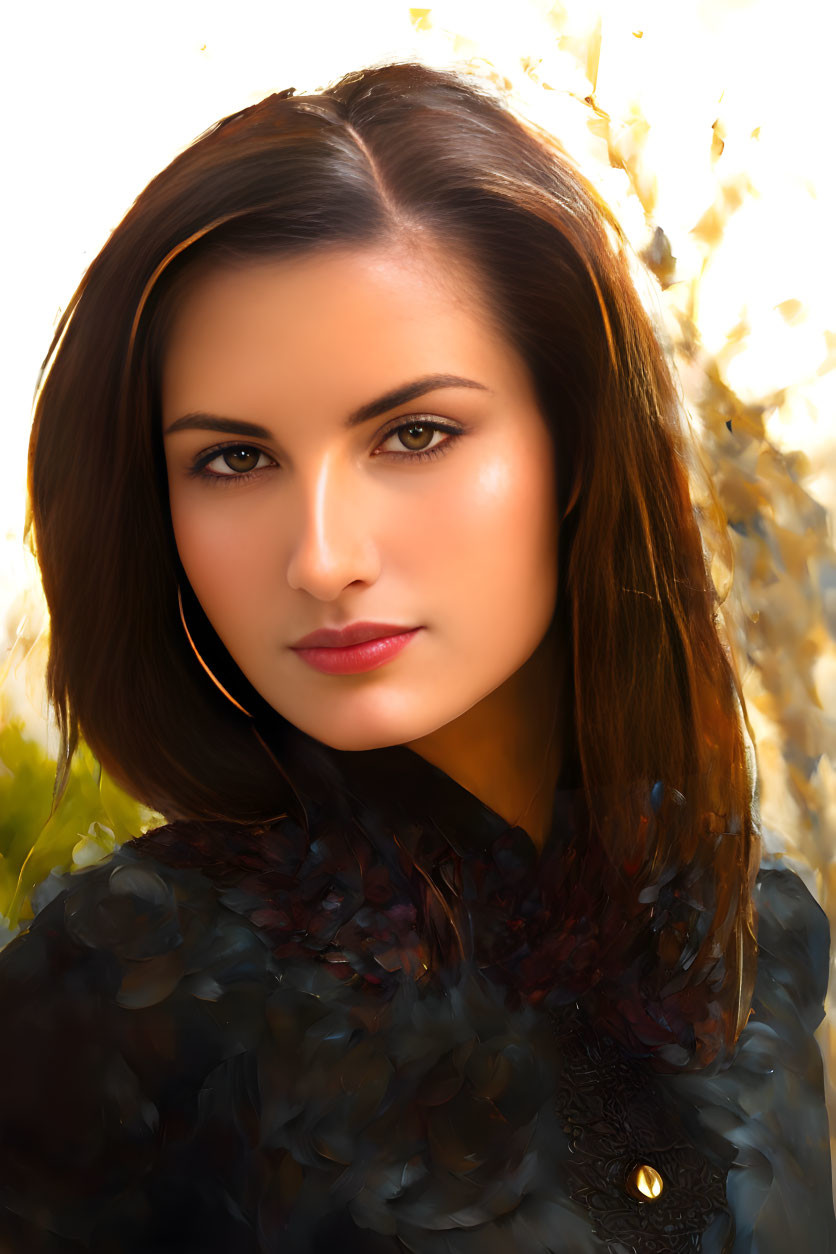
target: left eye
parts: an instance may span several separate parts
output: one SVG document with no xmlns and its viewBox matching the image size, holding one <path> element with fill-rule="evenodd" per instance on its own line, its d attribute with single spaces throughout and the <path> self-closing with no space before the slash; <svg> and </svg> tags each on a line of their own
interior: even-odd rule
<svg viewBox="0 0 836 1254">
<path fill-rule="evenodd" d="M 437 447 L 429 444 L 427 440 L 438 434 L 452 435 L 457 433 L 454 429 L 440 424 L 427 421 L 412 420 L 389 431 L 385 436 L 380 447 L 396 437 L 400 440 L 400 447 L 392 450 L 396 455 L 413 453 L 417 455 L 432 450 Z"/>
</svg>

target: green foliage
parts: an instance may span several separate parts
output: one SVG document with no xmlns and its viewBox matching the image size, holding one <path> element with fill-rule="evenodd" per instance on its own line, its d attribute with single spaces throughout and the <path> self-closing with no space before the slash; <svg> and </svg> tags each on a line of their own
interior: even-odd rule
<svg viewBox="0 0 836 1254">
<path fill-rule="evenodd" d="M 31 893 L 53 870 L 64 871 L 98 862 L 123 842 L 165 821 L 118 787 L 100 767 L 87 746 L 81 743 L 73 761 L 67 788 L 58 806 L 52 812 L 53 790 L 56 765 L 35 742 L 26 737 L 22 721 L 14 720 L 0 728 L 0 945 L 32 918 Z"/>
</svg>

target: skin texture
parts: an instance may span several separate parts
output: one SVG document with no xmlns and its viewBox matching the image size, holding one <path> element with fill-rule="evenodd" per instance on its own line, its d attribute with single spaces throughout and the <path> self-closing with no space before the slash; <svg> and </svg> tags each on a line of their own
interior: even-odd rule
<svg viewBox="0 0 836 1254">
<path fill-rule="evenodd" d="M 478 281 L 456 259 L 424 243 L 419 247 L 330 248 L 298 257 L 211 269 L 189 286 L 171 327 L 163 362 L 162 417 L 172 523 L 183 568 L 213 627 L 246 678 L 279 713 L 307 734 L 343 751 L 404 744 L 445 771 L 510 822 L 519 822 L 539 845 L 545 837 L 562 753 L 563 720 L 559 715 L 560 642 L 547 633 L 557 594 L 558 511 L 553 445 L 524 360 L 497 330 L 478 294 Z M 375 670 L 353 675 L 326 675 L 312 668 L 288 647 L 313 629 L 369 620 L 422 628 L 401 653 Z M 438 372 L 466 377 L 485 387 L 440 388 L 351 428 L 344 425 L 350 412 L 407 381 Z M 194 429 L 168 430 L 179 417 L 200 411 L 257 423 L 267 430 L 261 437 Z M 456 439 L 426 426 L 393 431 L 404 420 L 448 423 L 462 433 Z M 212 479 L 188 474 L 195 461 L 221 447 L 203 468 Z M 417 451 L 444 445 L 441 456 L 418 460 Z"/>
</svg>

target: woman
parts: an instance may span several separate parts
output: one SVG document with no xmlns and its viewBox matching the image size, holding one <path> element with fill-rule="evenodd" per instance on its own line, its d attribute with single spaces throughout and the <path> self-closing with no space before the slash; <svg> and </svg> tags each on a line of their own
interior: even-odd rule
<svg viewBox="0 0 836 1254">
<path fill-rule="evenodd" d="M 13 1250 L 539 1252 L 836 1249 L 821 1058 L 815 1041 L 830 961 L 828 920 L 795 874 L 761 862 L 736 677 L 717 630 L 716 603 L 689 494 L 674 384 L 633 284 L 619 227 L 555 142 L 463 77 L 414 64 L 390 64 L 349 75 L 319 96 L 274 95 L 214 126 L 148 185 L 92 264 L 59 326 L 35 415 L 30 458 L 31 520 L 52 621 L 48 685 L 63 735 L 62 786 L 80 733 L 123 786 L 169 820 L 94 867 L 42 887 L 31 926 L 1 954 L 2 1232 Z"/>
</svg>

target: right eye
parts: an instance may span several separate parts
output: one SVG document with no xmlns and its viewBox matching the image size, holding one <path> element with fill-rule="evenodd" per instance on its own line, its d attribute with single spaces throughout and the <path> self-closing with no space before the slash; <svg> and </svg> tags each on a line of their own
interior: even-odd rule
<svg viewBox="0 0 836 1254">
<path fill-rule="evenodd" d="M 209 450 L 198 459 L 189 472 L 192 476 L 209 481 L 236 481 L 245 480 L 266 467 L 257 465 L 262 457 L 275 464 L 267 454 L 255 447 L 239 444 L 232 444 Z M 213 470 L 207 469 L 214 463 L 219 463 L 227 469 Z"/>
</svg>

